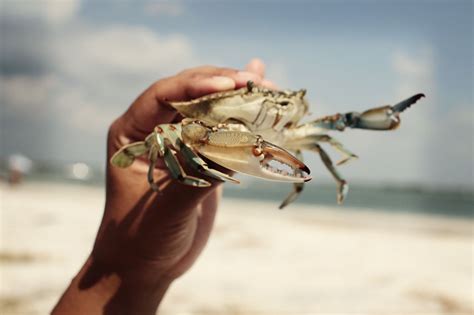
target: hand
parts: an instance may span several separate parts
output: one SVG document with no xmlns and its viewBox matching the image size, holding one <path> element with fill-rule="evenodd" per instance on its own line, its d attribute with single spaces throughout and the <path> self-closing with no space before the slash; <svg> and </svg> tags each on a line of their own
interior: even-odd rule
<svg viewBox="0 0 474 315">
<path fill-rule="evenodd" d="M 157 166 L 154 176 L 162 193 L 158 194 L 151 190 L 147 181 L 148 162 L 144 159 L 135 161 L 129 168 L 121 169 L 107 164 L 107 186 L 105 212 L 92 254 L 55 309 L 54 314 L 75 314 L 68 306 L 74 305 L 76 313 L 114 313 L 153 314 L 171 282 L 189 269 L 202 251 L 210 234 L 221 193 L 220 182 L 205 178 L 213 184 L 208 188 L 197 188 L 183 185 L 171 179 L 163 163 Z M 108 159 L 123 145 L 144 139 L 156 125 L 175 121 L 180 118 L 173 109 L 163 104 L 163 100 L 172 101 L 190 100 L 210 93 L 241 88 L 250 80 L 273 89 L 272 83 L 264 79 L 264 64 L 256 58 L 248 64 L 245 71 L 207 66 L 186 70 L 175 76 L 163 79 L 150 86 L 110 128 L 108 138 Z"/>
</svg>

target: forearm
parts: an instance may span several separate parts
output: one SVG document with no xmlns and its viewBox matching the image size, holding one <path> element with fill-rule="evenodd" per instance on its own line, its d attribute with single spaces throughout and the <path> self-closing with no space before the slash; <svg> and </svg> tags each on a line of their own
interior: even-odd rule
<svg viewBox="0 0 474 315">
<path fill-rule="evenodd" d="M 55 315 L 69 314 L 67 315 L 82 314 L 137 314 L 142 315 L 155 314 L 160 303 L 170 284 L 169 280 L 155 280 L 139 279 L 135 277 L 120 275 L 115 272 L 111 272 L 104 266 L 99 266 L 90 256 L 77 275 L 73 280 L 51 313 Z"/>
<path fill-rule="evenodd" d="M 157 194 L 150 190 L 147 180 L 148 167 L 142 163 L 135 163 L 126 169 L 110 167 L 107 172 L 107 201 L 104 216 L 94 248 L 94 252 L 71 283 L 54 309 L 52 314 L 154 314 L 172 281 L 189 270 L 203 249 L 210 235 L 221 191 L 217 181 L 209 180 L 213 185 L 207 188 L 197 188 L 179 184 L 171 178 L 164 164 L 154 169 L 154 180 L 159 184 L 161 193 Z M 247 67 L 248 71 L 207 66 L 186 70 L 175 76 L 160 80 L 143 92 L 122 117 L 114 122 L 110 129 L 108 147 L 109 155 L 113 154 L 122 146 L 130 142 L 143 140 L 158 124 L 174 122 L 177 113 L 164 104 L 163 100 L 183 101 L 201 97 L 208 94 L 244 87 L 249 80 L 257 84 L 272 85 L 267 81 L 263 81 L 264 67 L 260 61 L 255 60 Z"/>
</svg>

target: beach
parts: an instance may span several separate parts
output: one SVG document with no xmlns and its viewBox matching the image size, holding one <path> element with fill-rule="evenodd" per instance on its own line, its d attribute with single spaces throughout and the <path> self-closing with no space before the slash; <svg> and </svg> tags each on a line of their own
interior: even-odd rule
<svg viewBox="0 0 474 315">
<path fill-rule="evenodd" d="M 257 314 L 463 314 L 474 313 L 473 282 L 473 219 L 400 212 L 386 212 L 361 208 L 353 209 L 295 203 L 283 211 L 276 210 L 279 202 L 224 198 L 219 210 L 212 236 L 204 252 L 190 271 L 173 284 L 160 307 L 160 314 Z M 101 219 L 104 202 L 104 187 L 55 182 L 28 182 L 21 185 L 12 187 L 0 183 L 1 213 L 0 275 L 0 314 L 45 314 L 49 312 L 89 254 Z"/>
</svg>

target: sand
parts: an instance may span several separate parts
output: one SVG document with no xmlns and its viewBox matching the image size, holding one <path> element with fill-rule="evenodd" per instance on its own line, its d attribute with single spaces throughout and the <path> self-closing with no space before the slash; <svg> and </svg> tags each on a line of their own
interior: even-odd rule
<svg viewBox="0 0 474 315">
<path fill-rule="evenodd" d="M 473 314 L 473 220 L 386 212 L 361 209 L 353 210 L 296 204 L 284 212 L 276 210 L 278 203 L 259 202 L 236 199 L 224 199 L 218 215 L 214 232 L 208 246 L 191 271 L 174 283 L 160 308 L 160 314 L 405 314 Z M 0 275 L 0 314 L 44 314 L 49 312 L 90 251 L 102 214 L 104 195 L 102 188 L 58 183 L 28 183 L 12 188 L 0 183 L 1 213 Z"/>
</svg>

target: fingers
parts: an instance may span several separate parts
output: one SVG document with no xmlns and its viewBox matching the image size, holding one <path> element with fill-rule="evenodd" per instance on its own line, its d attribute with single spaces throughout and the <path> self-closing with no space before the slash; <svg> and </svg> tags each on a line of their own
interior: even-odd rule
<svg viewBox="0 0 474 315">
<path fill-rule="evenodd" d="M 169 101 L 181 101 L 193 99 L 212 93 L 236 89 L 246 86 L 248 80 L 252 80 L 255 84 L 264 86 L 271 89 L 277 89 L 276 85 L 270 81 L 262 79 L 265 72 L 265 66 L 260 59 L 252 59 L 246 67 L 246 71 L 241 71 L 229 68 L 221 68 L 210 66 L 204 66 L 186 70 L 175 76 L 163 79 L 155 83 L 142 93 L 121 118 L 116 126 L 118 126 L 120 136 L 131 141 L 136 141 L 141 140 L 149 134 L 157 124 L 171 123 L 177 116 L 176 111 L 166 104 Z"/>
<path fill-rule="evenodd" d="M 269 80 L 264 79 L 265 75 L 265 69 L 266 67 L 262 60 L 258 58 L 254 58 L 246 65 L 245 69 L 246 71 L 259 75 L 262 79 L 261 83 L 259 84 L 267 88 L 275 90 L 279 90 L 279 88 L 276 84 Z"/>
<path fill-rule="evenodd" d="M 245 69 L 246 71 L 251 72 L 258 75 L 263 78 L 264 78 L 265 74 L 265 65 L 262 60 L 257 58 L 253 58 L 246 66 Z"/>
<path fill-rule="evenodd" d="M 204 95 L 219 91 L 233 90 L 236 86 L 236 82 L 232 78 L 225 76 L 218 75 L 209 77 L 207 76 L 202 76 L 202 78 L 197 78 L 186 87 L 186 93 L 189 98 L 195 98 Z"/>
<path fill-rule="evenodd" d="M 253 81 L 257 84 L 261 84 L 262 78 L 256 74 L 244 71 L 237 71 L 230 69 L 221 69 L 220 71 L 216 71 L 210 74 L 195 74 L 192 79 L 188 80 L 185 87 L 186 91 L 185 96 L 186 100 L 200 97 L 211 93 L 236 89 L 246 86 L 248 80 Z"/>
<path fill-rule="evenodd" d="M 260 85 L 263 79 L 257 74 L 251 72 L 234 70 L 234 69 L 205 66 L 184 71 L 175 76 L 163 79 L 157 82 L 150 87 L 135 101 L 124 115 L 122 121 L 123 133 L 125 137 L 134 140 L 142 138 L 151 132 L 155 126 L 159 124 L 172 122 L 177 114 L 173 109 L 165 105 L 166 101 L 179 101 L 188 100 L 212 93 L 240 88 L 246 85 L 247 81 L 251 80 Z"/>
</svg>

